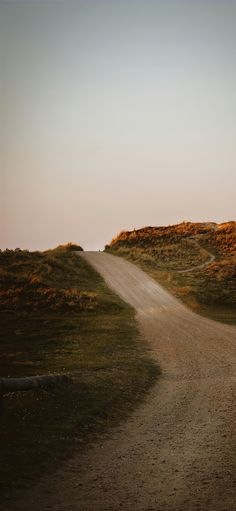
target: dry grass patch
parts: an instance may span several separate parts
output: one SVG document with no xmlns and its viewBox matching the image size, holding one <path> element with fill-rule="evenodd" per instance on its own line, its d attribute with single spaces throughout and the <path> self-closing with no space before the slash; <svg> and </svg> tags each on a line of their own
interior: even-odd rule
<svg viewBox="0 0 236 511">
<path fill-rule="evenodd" d="M 214 223 L 193 223 L 185 222 L 176 226 L 160 227 L 148 227 L 130 232 L 123 232 L 114 239 L 106 248 L 110 252 L 128 259 L 138 265 L 195 311 L 219 320 L 231 323 L 236 322 L 236 230 L 236 223 L 234 222 L 218 225 Z M 209 254 L 215 255 L 215 261 L 204 267 L 183 274 L 181 270 L 193 268 L 205 263 L 209 260 Z"/>
<path fill-rule="evenodd" d="M 74 383 L 51 389 L 16 393 L 4 396 L 4 407 L 0 423 L 1 446 L 0 489 L 4 498 L 12 498 L 15 488 L 26 487 L 43 472 L 53 470 L 67 457 L 82 450 L 108 427 L 124 418 L 157 378 L 159 370 L 150 357 L 138 333 L 133 310 L 109 290 L 100 276 L 81 258 L 68 247 L 60 247 L 54 250 L 41 253 L 7 251 L 1 254 L 1 275 L 4 294 L 0 313 L 1 323 L 0 349 L 1 353 L 1 375 L 15 377 L 49 373 L 70 373 Z"/>
</svg>

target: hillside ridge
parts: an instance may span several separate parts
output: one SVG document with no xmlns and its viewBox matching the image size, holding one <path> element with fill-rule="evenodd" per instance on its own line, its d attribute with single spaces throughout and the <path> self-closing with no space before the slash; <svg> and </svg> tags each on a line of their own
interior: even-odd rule
<svg viewBox="0 0 236 511">
<path fill-rule="evenodd" d="M 105 248 L 106 251 L 126 258 L 138 265 L 160 283 L 194 310 L 205 313 L 211 317 L 225 321 L 236 321 L 235 309 L 236 301 L 236 221 L 229 221 L 218 224 L 214 222 L 187 222 L 166 226 L 149 226 L 119 233 Z"/>
</svg>

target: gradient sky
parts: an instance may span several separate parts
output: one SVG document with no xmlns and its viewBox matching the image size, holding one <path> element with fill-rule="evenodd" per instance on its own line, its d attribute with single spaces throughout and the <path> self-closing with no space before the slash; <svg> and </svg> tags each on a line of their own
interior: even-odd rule
<svg viewBox="0 0 236 511">
<path fill-rule="evenodd" d="M 1 215 L 3 223 L 1 230 L 1 247 L 43 249 L 70 241 L 78 242 L 86 249 L 101 249 L 118 231 L 146 225 L 164 225 L 185 220 L 198 221 L 211 220 L 220 222 L 235 219 L 236 161 L 236 1 L 198 0 L 53 0 L 0 0 L 1 47 L 1 107 Z"/>
</svg>

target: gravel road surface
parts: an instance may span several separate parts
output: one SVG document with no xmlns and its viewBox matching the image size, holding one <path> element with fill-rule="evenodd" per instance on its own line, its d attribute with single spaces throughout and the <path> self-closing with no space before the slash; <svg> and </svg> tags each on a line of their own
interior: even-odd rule
<svg viewBox="0 0 236 511">
<path fill-rule="evenodd" d="M 193 313 L 136 266 L 118 257 L 106 253 L 87 252 L 79 254 L 98 270 L 112 289 L 135 308 L 140 330 L 153 356 L 161 366 L 162 375 L 143 402 L 131 415 L 127 422 L 112 430 L 83 456 L 74 458 L 56 474 L 42 480 L 14 505 L 14 510 L 93 511 L 236 511 L 236 328 L 209 320 Z"/>
</svg>

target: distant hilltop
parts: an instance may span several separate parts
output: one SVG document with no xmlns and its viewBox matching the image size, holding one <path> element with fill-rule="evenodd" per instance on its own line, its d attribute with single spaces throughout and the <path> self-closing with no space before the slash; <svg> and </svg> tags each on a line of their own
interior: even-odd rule
<svg viewBox="0 0 236 511">
<path fill-rule="evenodd" d="M 185 222 L 175 225 L 156 227 L 147 226 L 136 230 L 122 232 L 106 246 L 106 251 L 112 254 L 123 257 L 136 264 L 149 274 L 192 309 L 210 317 L 226 322 L 236 322 L 235 308 L 236 304 L 236 221 L 230 221 L 219 224 L 212 222 Z"/>
<path fill-rule="evenodd" d="M 115 248 L 115 245 L 119 245 L 125 243 L 130 243 L 134 242 L 142 245 L 143 244 L 155 242 L 159 239 L 168 239 L 172 241 L 177 239 L 175 238 L 192 237 L 190 236 L 199 237 L 210 235 L 223 236 L 230 237 L 232 242 L 236 243 L 236 221 L 230 221 L 219 224 L 212 222 L 184 222 L 177 224 L 165 226 L 146 226 L 138 229 L 134 229 L 131 231 L 121 231 L 106 247 L 106 249 L 111 248 Z"/>
</svg>

